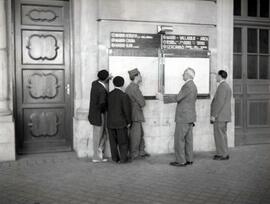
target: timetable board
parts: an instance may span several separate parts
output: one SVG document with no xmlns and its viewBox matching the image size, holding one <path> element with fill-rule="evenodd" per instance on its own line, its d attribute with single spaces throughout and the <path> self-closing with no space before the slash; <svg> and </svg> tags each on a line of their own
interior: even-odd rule
<svg viewBox="0 0 270 204">
<path fill-rule="evenodd" d="M 155 96 L 159 90 L 163 85 L 164 94 L 177 94 L 184 83 L 182 75 L 187 66 L 193 68 L 196 72 L 194 81 L 197 86 L 199 96 L 209 96 L 210 90 L 210 65 L 209 36 L 192 35 L 176 35 L 140 33 L 110 32 L 110 39 L 109 71 L 115 76 L 118 75 L 123 76 L 125 80 L 125 87 L 129 84 L 130 80 L 128 75 L 128 71 L 135 68 L 138 68 L 142 75 L 143 81 L 141 85 L 141 89 L 144 96 Z M 160 70 L 162 66 L 164 70 Z"/>
<path fill-rule="evenodd" d="M 210 59 L 208 58 L 201 58 L 179 57 L 166 57 L 165 59 L 164 70 L 164 94 L 177 94 L 180 90 L 182 86 L 184 83 L 184 81 L 182 77 L 184 70 L 189 67 L 194 69 L 195 70 L 195 74 L 194 83 L 196 84 L 198 91 L 198 95 L 202 95 L 206 96 L 209 95 L 210 89 L 209 84 L 210 80 L 209 75 Z"/>
<path fill-rule="evenodd" d="M 135 55 L 128 54 L 128 51 L 124 52 L 123 50 L 113 55 L 109 55 L 109 71 L 114 77 L 118 75 L 123 77 L 125 81 L 124 90 L 131 81 L 129 77 L 128 71 L 136 68 L 140 71 L 142 78 L 142 83 L 140 84 L 140 88 L 144 96 L 155 96 L 158 91 L 158 58 L 156 55 L 157 51 L 148 51 L 142 50 L 133 54 Z M 110 91 L 113 87 L 112 83 L 110 85 Z M 147 52 L 147 54 L 143 53 Z M 147 55 L 149 56 L 144 56 Z"/>
</svg>

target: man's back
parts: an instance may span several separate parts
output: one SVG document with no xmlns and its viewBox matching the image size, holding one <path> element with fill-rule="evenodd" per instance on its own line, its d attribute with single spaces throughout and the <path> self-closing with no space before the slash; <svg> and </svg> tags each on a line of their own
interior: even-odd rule
<svg viewBox="0 0 270 204">
<path fill-rule="evenodd" d="M 97 79 L 96 81 L 92 82 L 92 86 L 90 96 L 90 104 L 88 117 L 89 121 L 92 125 L 96 125 L 99 126 L 101 125 L 101 113 L 102 113 L 106 112 L 107 106 L 107 92 L 105 88 Z"/>
<path fill-rule="evenodd" d="M 118 89 L 115 89 L 109 93 L 108 96 L 108 122 L 108 128 L 112 128 L 114 129 L 126 127 L 127 125 L 131 123 L 131 107 L 130 100 L 127 94 Z"/>
<path fill-rule="evenodd" d="M 143 96 L 140 90 L 138 85 L 132 82 L 131 82 L 126 89 L 126 91 L 125 91 L 128 95 L 130 99 L 132 107 L 132 121 L 141 122 L 145 121 L 142 108 L 145 106 L 145 101 Z"/>
<path fill-rule="evenodd" d="M 176 98 L 177 102 L 176 112 L 175 117 L 175 122 L 182 123 L 192 123 L 196 121 L 196 109 L 195 105 L 197 97 L 197 88 L 193 81 L 194 80 L 191 80 L 184 84 Z"/>
<path fill-rule="evenodd" d="M 231 98 L 232 92 L 230 87 L 226 81 L 223 81 L 218 87 L 214 97 L 211 104 L 211 116 L 213 116 L 215 117 L 217 121 L 224 121 L 228 122 L 231 121 Z"/>
</svg>

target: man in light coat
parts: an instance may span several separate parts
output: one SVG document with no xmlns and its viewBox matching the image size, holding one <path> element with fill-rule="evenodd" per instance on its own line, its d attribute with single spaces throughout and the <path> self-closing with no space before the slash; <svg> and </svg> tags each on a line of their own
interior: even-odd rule
<svg viewBox="0 0 270 204">
<path fill-rule="evenodd" d="M 223 70 L 220 70 L 216 76 L 216 80 L 219 84 L 214 97 L 211 104 L 211 114 L 210 123 L 213 124 L 214 132 L 214 136 L 216 148 L 216 155 L 214 155 L 213 159 L 216 160 L 228 160 L 229 158 L 228 148 L 227 135 L 227 123 L 231 121 L 231 98 L 232 92 L 230 87 L 226 81 L 225 81 L 227 77 L 227 72 Z"/>
<path fill-rule="evenodd" d="M 142 78 L 140 73 L 136 67 L 135 69 L 128 71 L 131 82 L 128 86 L 125 91 L 128 95 L 130 99 L 132 108 L 132 122 L 130 130 L 130 155 L 132 160 L 140 158 L 142 158 L 150 156 L 150 154 L 145 151 L 144 131 L 143 130 L 142 124 L 145 120 L 143 112 L 143 108 L 145 105 L 145 100 L 139 87 L 139 85 L 142 81 Z"/>
<path fill-rule="evenodd" d="M 164 96 L 164 103 L 169 103 L 176 102 L 177 104 L 175 116 L 175 120 L 176 124 L 175 128 L 174 139 L 175 161 L 170 163 L 170 165 L 180 167 L 184 167 L 184 166 L 193 164 L 193 127 L 196 120 L 196 110 L 195 106 L 197 97 L 197 88 L 193 80 L 195 75 L 195 71 L 191 68 L 187 68 L 183 74 L 183 79 L 185 82 L 177 96 Z"/>
</svg>

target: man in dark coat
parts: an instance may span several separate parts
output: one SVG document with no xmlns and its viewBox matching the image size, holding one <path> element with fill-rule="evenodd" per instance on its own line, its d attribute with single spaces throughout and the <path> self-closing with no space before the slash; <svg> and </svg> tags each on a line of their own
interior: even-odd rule
<svg viewBox="0 0 270 204">
<path fill-rule="evenodd" d="M 225 81 L 227 77 L 227 72 L 223 70 L 219 70 L 217 76 L 216 75 L 216 80 L 219 84 L 214 97 L 211 104 L 211 117 L 210 122 L 213 124 L 214 128 L 214 136 L 216 148 L 216 154 L 213 159 L 216 160 L 228 160 L 229 158 L 228 148 L 227 135 L 227 123 L 231 121 L 231 98 L 232 92 L 230 87 L 226 81 Z"/>
<path fill-rule="evenodd" d="M 106 124 L 107 105 L 108 85 L 108 81 L 111 79 L 107 70 L 102 70 L 98 72 L 98 80 L 93 81 L 90 96 L 90 104 L 88 118 L 89 122 L 93 125 L 93 155 L 92 162 L 106 162 L 107 160 L 104 156 L 104 152 L 105 148 L 107 131 Z"/>
<path fill-rule="evenodd" d="M 131 122 L 131 107 L 130 100 L 127 94 L 126 94 L 121 90 L 124 84 L 124 80 L 121 76 L 117 76 L 113 79 L 113 83 L 116 88 L 108 94 L 108 121 L 107 119 L 108 124 L 109 138 L 111 150 L 112 160 L 116 162 L 124 163 L 128 162 L 128 128 Z"/>
<path fill-rule="evenodd" d="M 174 136 L 174 140 L 175 158 L 176 158 L 175 162 L 171 162 L 170 165 L 179 167 L 193 164 L 193 127 L 196 120 L 196 105 L 195 107 L 197 96 L 197 88 L 193 80 L 195 75 L 195 71 L 191 68 L 187 68 L 183 74 L 183 79 L 185 83 L 182 87 L 178 95 L 169 97 L 168 98 L 164 97 L 164 102 L 167 103 L 172 102 L 176 102 L 177 104 L 175 116 L 175 123 L 176 123 Z"/>
<path fill-rule="evenodd" d="M 132 108 L 132 122 L 130 132 L 130 149 L 131 159 L 143 158 L 146 157 L 151 156 L 145 150 L 144 133 L 143 129 L 142 124 L 145 120 L 143 112 L 143 108 L 145 105 L 145 101 L 141 91 L 139 88 L 139 84 L 142 82 L 142 78 L 140 73 L 136 67 L 135 69 L 128 71 L 131 82 L 128 86 L 125 91 L 128 95 L 130 99 Z"/>
</svg>

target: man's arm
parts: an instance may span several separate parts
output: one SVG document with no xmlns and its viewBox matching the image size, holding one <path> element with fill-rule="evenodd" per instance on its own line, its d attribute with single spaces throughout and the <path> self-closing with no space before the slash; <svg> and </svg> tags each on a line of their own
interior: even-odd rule
<svg viewBox="0 0 270 204">
<path fill-rule="evenodd" d="M 142 93 L 139 88 L 135 88 L 137 89 L 134 89 L 132 93 L 135 101 L 139 104 L 140 107 L 144 107 L 145 105 L 145 100 L 142 94 Z"/>
<path fill-rule="evenodd" d="M 124 115 L 127 122 L 127 124 L 131 124 L 131 104 L 129 96 L 126 94 L 125 94 L 123 99 L 122 110 Z"/>
<path fill-rule="evenodd" d="M 190 89 L 187 87 L 182 87 L 178 94 L 177 95 L 175 94 L 169 94 L 164 96 L 163 99 L 165 104 L 168 103 L 177 103 L 179 102 L 189 94 L 191 93 L 191 89 Z"/>
<path fill-rule="evenodd" d="M 212 110 L 211 117 L 216 118 L 220 115 L 219 114 L 224 106 L 225 104 L 225 99 L 227 94 L 227 90 L 225 86 L 220 85 L 220 88 L 219 86 L 216 92 L 215 99 L 213 102 L 213 106 Z"/>
<path fill-rule="evenodd" d="M 107 106 L 107 96 L 106 91 L 100 90 L 99 95 L 99 106 L 101 113 L 102 113 L 106 112 Z"/>
<path fill-rule="evenodd" d="M 187 96 L 192 92 L 191 88 L 190 88 L 186 86 L 185 87 L 184 86 L 178 94 L 176 98 L 176 101 L 179 102 Z"/>
</svg>

